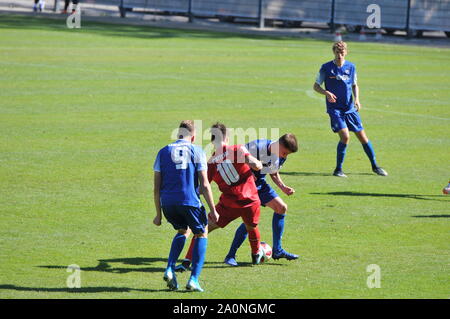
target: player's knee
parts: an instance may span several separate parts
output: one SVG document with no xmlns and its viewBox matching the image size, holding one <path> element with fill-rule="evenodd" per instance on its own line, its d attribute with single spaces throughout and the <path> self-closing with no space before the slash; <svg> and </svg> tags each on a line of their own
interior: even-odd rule
<svg viewBox="0 0 450 319">
<path fill-rule="evenodd" d="M 212 220 L 208 221 L 208 227 L 207 225 L 208 232 L 214 231 L 216 229 L 221 228 L 223 227 L 221 227 L 217 224 L 213 222 L 211 221 Z"/>
<path fill-rule="evenodd" d="M 178 233 L 187 237 L 189 237 L 191 231 L 188 229 L 180 229 L 179 228 Z"/>
<path fill-rule="evenodd" d="M 183 235 L 187 238 L 191 235 L 192 231 L 188 228 L 187 230 Z"/>
<path fill-rule="evenodd" d="M 205 232 L 202 233 L 196 234 L 193 236 L 196 238 L 207 238 L 207 233 Z"/>
<path fill-rule="evenodd" d="M 282 215 L 287 213 L 287 211 L 288 207 L 286 203 L 281 203 L 278 208 L 276 212 L 277 214 L 281 214 Z"/>
<path fill-rule="evenodd" d="M 349 143 L 350 137 L 349 135 L 344 135 L 340 137 L 342 143 L 347 144 Z"/>
<path fill-rule="evenodd" d="M 365 132 L 360 133 L 362 132 L 358 132 L 357 134 L 356 132 L 356 135 L 361 143 L 363 144 L 367 144 L 369 140 L 368 141 L 368 137 L 363 133 Z"/>
</svg>

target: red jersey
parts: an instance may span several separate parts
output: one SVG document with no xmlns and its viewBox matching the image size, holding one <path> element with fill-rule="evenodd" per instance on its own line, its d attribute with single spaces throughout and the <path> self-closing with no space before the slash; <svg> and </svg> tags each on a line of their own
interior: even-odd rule
<svg viewBox="0 0 450 319">
<path fill-rule="evenodd" d="M 250 155 L 249 151 L 242 145 L 234 145 L 230 146 L 223 146 L 222 153 L 215 152 L 208 162 L 208 178 L 210 182 L 214 180 L 217 184 L 222 194 L 219 201 L 224 205 L 230 207 L 239 208 L 248 207 L 253 205 L 260 204 L 258 193 L 255 182 L 255 178 L 249 166 L 245 162 L 245 157 Z"/>
</svg>

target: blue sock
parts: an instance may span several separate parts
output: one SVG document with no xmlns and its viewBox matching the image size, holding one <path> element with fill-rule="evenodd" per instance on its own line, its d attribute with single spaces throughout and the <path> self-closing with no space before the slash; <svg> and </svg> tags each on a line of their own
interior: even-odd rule
<svg viewBox="0 0 450 319">
<path fill-rule="evenodd" d="M 168 262 L 168 267 L 172 268 L 172 270 L 174 270 L 176 262 L 184 247 L 185 242 L 187 238 L 183 235 L 179 233 L 177 233 L 173 239 L 169 255 Z"/>
<path fill-rule="evenodd" d="M 344 160 L 346 152 L 347 144 L 341 143 L 343 142 L 339 142 L 337 146 L 337 151 L 336 166 L 336 170 L 342 170 L 342 167 Z"/>
<path fill-rule="evenodd" d="M 226 257 L 229 258 L 235 258 L 236 256 L 236 252 L 246 239 L 248 234 L 244 223 L 242 223 L 237 229 L 232 243 L 229 251 Z"/>
<path fill-rule="evenodd" d="M 367 144 L 362 144 L 363 148 L 369 159 L 371 163 L 373 168 L 378 166 L 377 165 L 375 155 L 375 153 L 372 145 L 370 141 L 369 140 Z"/>
<path fill-rule="evenodd" d="M 208 239 L 207 241 L 207 238 L 200 237 L 202 238 L 196 238 L 193 250 L 192 262 L 192 266 L 191 277 L 192 277 L 198 280 L 198 278 L 200 274 L 203 267 L 204 262 L 206 253 Z"/>
<path fill-rule="evenodd" d="M 285 214 L 278 214 L 274 212 L 272 222 L 273 243 L 273 251 L 276 252 L 280 251 L 282 249 L 281 242 L 282 237 L 284 230 L 284 228 Z"/>
</svg>

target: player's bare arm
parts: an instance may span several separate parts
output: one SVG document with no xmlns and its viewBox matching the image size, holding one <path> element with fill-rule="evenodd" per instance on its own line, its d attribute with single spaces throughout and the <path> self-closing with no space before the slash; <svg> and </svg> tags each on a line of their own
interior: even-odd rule
<svg viewBox="0 0 450 319">
<path fill-rule="evenodd" d="M 271 178 L 276 185 L 287 195 L 289 196 L 295 193 L 295 189 L 292 188 L 284 184 L 279 173 L 280 172 L 277 172 L 273 174 L 270 174 Z"/>
<path fill-rule="evenodd" d="M 200 190 L 204 197 L 210 210 L 209 217 L 214 223 L 217 223 L 219 216 L 215 208 L 212 192 L 210 183 L 209 182 L 206 169 L 204 170 L 199 172 L 200 188 Z"/>
<path fill-rule="evenodd" d="M 337 98 L 336 97 L 333 93 L 322 88 L 318 83 L 314 83 L 313 89 L 318 93 L 326 96 L 327 100 L 331 103 L 335 103 Z"/>
<path fill-rule="evenodd" d="M 356 109 L 358 112 L 361 108 L 361 105 L 359 99 L 359 87 L 356 83 L 354 84 L 353 84 L 352 88 L 354 99 L 355 100 L 354 103 Z"/>
<path fill-rule="evenodd" d="M 156 211 L 156 215 L 154 219 L 153 218 L 153 222 L 156 226 L 160 226 L 161 224 L 162 217 L 161 212 L 160 195 L 161 179 L 161 173 L 155 170 L 154 175 L 154 200 Z"/>
<path fill-rule="evenodd" d="M 249 165 L 254 171 L 258 171 L 262 169 L 263 166 L 261 161 L 260 161 L 255 157 L 251 155 L 249 155 L 245 157 L 245 163 Z"/>
</svg>

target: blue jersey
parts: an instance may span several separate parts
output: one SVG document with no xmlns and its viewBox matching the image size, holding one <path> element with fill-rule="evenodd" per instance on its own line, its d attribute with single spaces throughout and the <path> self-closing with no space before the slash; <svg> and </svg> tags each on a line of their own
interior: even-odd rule
<svg viewBox="0 0 450 319">
<path fill-rule="evenodd" d="M 206 158 L 202 149 L 198 146 L 194 145 L 187 141 L 183 140 L 179 140 L 161 149 L 158 154 L 154 164 L 154 170 L 161 173 L 162 183 L 161 181 L 160 196 L 161 206 L 175 205 L 199 207 L 202 206 L 199 195 L 198 184 L 198 171 L 207 170 Z"/>
<path fill-rule="evenodd" d="M 321 85 L 325 81 L 325 88 L 337 97 L 337 101 L 334 103 L 328 102 L 326 99 L 327 111 L 329 113 L 337 109 L 346 113 L 350 113 L 356 111 L 353 100 L 352 87 L 357 81 L 356 69 L 353 63 L 345 61 L 342 67 L 337 66 L 334 61 L 331 61 L 322 65 L 315 82 Z"/>
<path fill-rule="evenodd" d="M 251 155 L 255 157 L 262 162 L 263 168 L 259 171 L 253 171 L 256 178 L 256 184 L 258 185 L 260 182 L 265 181 L 266 174 L 273 174 L 279 171 L 286 160 L 287 159 L 279 157 L 275 154 L 273 154 L 269 151 L 269 147 L 272 143 L 272 141 L 267 139 L 260 139 L 249 142 L 246 146 Z"/>
</svg>

